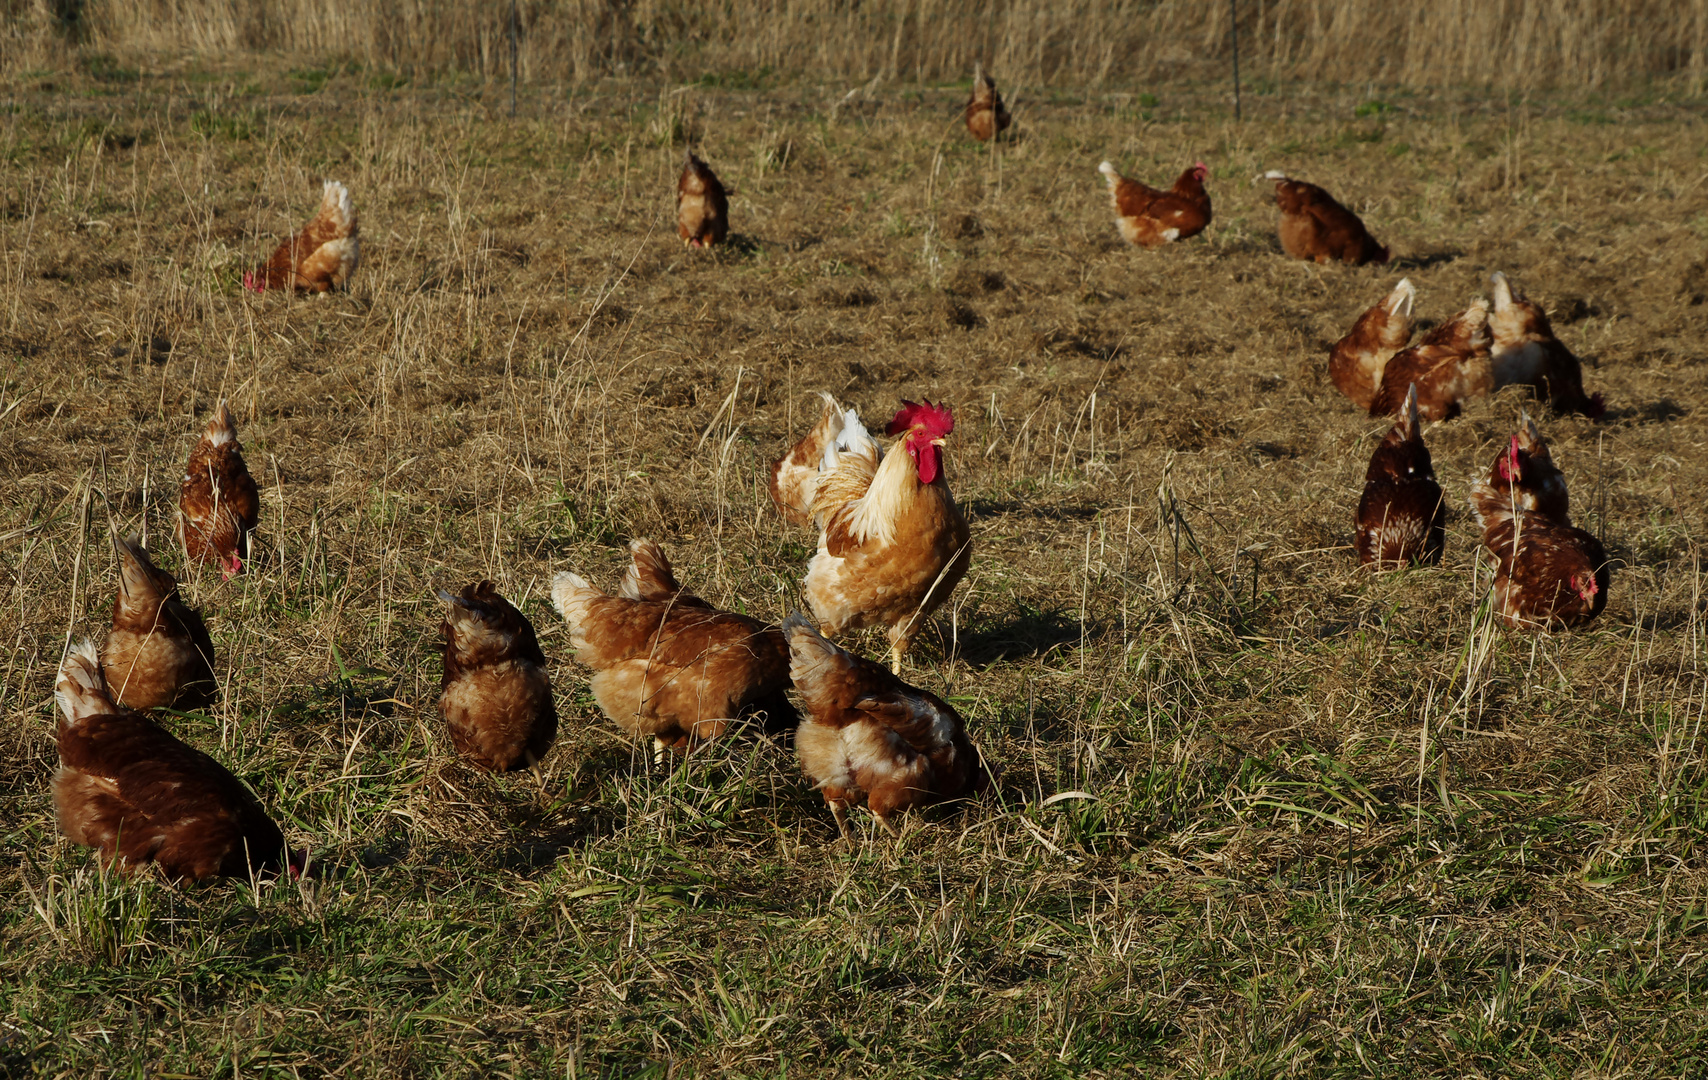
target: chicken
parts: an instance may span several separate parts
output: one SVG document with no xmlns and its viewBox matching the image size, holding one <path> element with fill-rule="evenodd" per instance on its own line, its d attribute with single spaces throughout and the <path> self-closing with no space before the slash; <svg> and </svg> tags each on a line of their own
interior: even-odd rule
<svg viewBox="0 0 1708 1080">
<path fill-rule="evenodd" d="M 1480 299 L 1428 333 L 1416 344 L 1394 355 L 1383 368 L 1382 381 L 1368 408 L 1370 416 L 1395 416 L 1403 406 L 1411 387 L 1415 383 L 1420 417 L 1434 422 L 1459 416 L 1463 401 L 1489 393 L 1492 386 L 1492 371 L 1489 361 L 1488 303 Z"/>
<path fill-rule="evenodd" d="M 826 414 L 807 436 L 774 465 L 771 486 L 786 515 L 807 501 L 809 518 L 820 530 L 819 544 L 804 581 L 806 599 L 820 625 L 832 636 L 868 627 L 885 627 L 890 642 L 892 667 L 899 674 L 901 661 L 918 629 L 948 597 L 971 563 L 970 530 L 943 476 L 941 450 L 955 423 L 949 408 L 905 401 L 886 431 L 903 439 L 887 453 L 880 449 L 852 410 L 843 411 L 825 394 Z M 806 466 L 816 447 L 820 455 L 816 474 Z"/>
<path fill-rule="evenodd" d="M 1282 215 L 1278 231 L 1284 251 L 1293 258 L 1321 263 L 1338 262 L 1359 266 L 1374 262 L 1388 262 L 1390 249 L 1377 243 L 1357 216 L 1340 204 L 1322 188 L 1306 182 L 1291 179 L 1281 172 L 1270 170 L 1257 179 L 1274 181 L 1276 203 Z"/>
<path fill-rule="evenodd" d="M 787 701 L 788 673 L 787 649 L 780 632 L 749 616 L 718 610 L 680 588 L 660 547 L 648 539 L 631 542 L 632 561 L 618 596 L 605 595 L 577 574 L 560 572 L 553 581 L 552 600 L 567 622 L 578 660 L 594 670 L 590 688 L 604 713 L 632 736 L 652 736 L 658 746 L 684 753 L 725 734 L 741 721 L 763 712 L 767 732 L 791 727 L 797 716 Z"/>
<path fill-rule="evenodd" d="M 1130 243 L 1148 248 L 1192 237 L 1203 231 L 1212 219 L 1211 201 L 1202 184 L 1209 174 L 1208 168 L 1202 161 L 1183 172 L 1169 191 L 1160 191 L 1122 176 L 1109 161 L 1103 161 L 1098 170 L 1105 176 L 1121 234 Z"/>
<path fill-rule="evenodd" d="M 678 181 L 677 200 L 678 228 L 679 234 L 689 247 L 703 247 L 724 243 L 728 233 L 728 201 L 725 189 L 711 169 L 690 150 L 686 155 Z"/>
<path fill-rule="evenodd" d="M 1567 515 L 1569 501 L 1563 477 L 1554 466 L 1536 428 L 1525 418 L 1523 426 L 1497 461 L 1489 477 L 1472 485 L 1469 502 L 1482 529 L 1482 540 L 1497 562 L 1494 590 L 1495 610 L 1509 626 L 1521 629 L 1545 629 L 1582 625 L 1595 617 L 1605 606 L 1610 580 L 1610 564 L 1603 545 L 1593 535 L 1570 525 Z"/>
<path fill-rule="evenodd" d="M 533 628 L 525 616 L 500 595 L 490 580 L 466 586 L 459 596 L 441 590 L 437 595 L 451 607 L 441 628 L 444 637 L 442 689 L 438 705 L 457 751 L 485 769 L 500 772 L 532 767 L 544 758 L 556 736 L 558 721 L 545 660 Z"/>
<path fill-rule="evenodd" d="M 1358 509 L 1355 545 L 1361 564 L 1383 571 L 1410 563 L 1435 564 L 1441 560 L 1444 544 L 1446 510 L 1441 488 L 1434 477 L 1431 458 L 1420 434 L 1415 386 L 1409 391 L 1403 414 L 1372 455 Z"/>
<path fill-rule="evenodd" d="M 1402 279 L 1388 296 L 1364 313 L 1349 332 L 1332 347 L 1328 365 L 1329 374 L 1336 387 L 1360 408 L 1368 410 L 1372 400 L 1380 387 L 1384 370 L 1389 360 L 1410 341 L 1413 328 L 1413 310 L 1416 289 L 1408 279 Z"/>
<path fill-rule="evenodd" d="M 217 690 L 213 668 L 213 644 L 201 617 L 179 599 L 177 582 L 172 574 L 155 566 L 146 550 L 133 538 L 116 541 L 120 562 L 120 586 L 113 606 L 113 625 L 102 654 L 103 674 L 115 700 L 129 709 L 143 710 L 163 706 L 198 710 L 212 704 Z"/>
<path fill-rule="evenodd" d="M 143 715 L 115 705 L 109 695 L 92 642 L 85 640 L 69 652 L 60 668 L 55 697 L 64 716 L 56 731 L 60 766 L 53 779 L 52 790 L 60 828 L 75 843 L 97 849 L 105 861 L 129 872 L 153 863 L 170 879 L 197 880 L 217 876 L 240 877 L 276 872 L 288 866 L 294 876 L 305 862 L 300 851 L 288 857 L 283 835 L 252 794 L 233 774 L 207 755 L 188 746 Z"/>
<path fill-rule="evenodd" d="M 1610 565 L 1603 545 L 1591 534 L 1537 512 L 1513 509 L 1499 493 L 1480 483 L 1473 488 L 1471 501 L 1484 525 L 1483 541 L 1497 562 L 1494 590 L 1495 610 L 1506 624 L 1516 629 L 1546 629 L 1579 626 L 1593 619 L 1605 607 L 1610 581 Z"/>
<path fill-rule="evenodd" d="M 823 638 L 797 612 L 782 624 L 789 645 L 790 675 L 810 715 L 800 723 L 795 744 L 804 771 L 822 793 L 844 836 L 848 836 L 847 805 L 863 794 L 868 808 L 891 835 L 901 835 L 891 816 L 898 811 L 973 795 L 984 789 L 989 779 L 967 734 L 965 722 L 950 705 L 929 692 L 908 685 L 880 665 L 847 652 Z"/>
<path fill-rule="evenodd" d="M 322 199 L 318 212 L 299 233 L 282 243 L 265 265 L 244 275 L 243 286 L 255 292 L 288 287 L 296 291 L 325 293 L 333 289 L 346 289 L 361 257 L 358 222 L 349 191 L 342 183 L 327 179 L 323 184 Z"/>
<path fill-rule="evenodd" d="M 964 119 L 968 130 L 979 142 L 986 142 L 1011 125 L 1011 118 L 994 83 L 982 70 L 982 65 L 976 64 L 971 96 L 964 110 Z"/>
<path fill-rule="evenodd" d="M 1527 415 L 1523 415 L 1518 433 L 1511 437 L 1510 444 L 1496 459 L 1485 482 L 1488 489 L 1501 497 L 1502 503 L 1516 510 L 1533 511 L 1560 523 L 1569 524 L 1569 496 L 1563 475 L 1553 462 L 1548 448 L 1535 424 Z"/>
<path fill-rule="evenodd" d="M 1513 292 L 1505 275 L 1497 271 L 1490 278 L 1493 307 L 1489 316 L 1494 388 L 1522 384 L 1534 387 L 1540 397 L 1560 413 L 1577 412 L 1596 420 L 1606 412 L 1603 395 L 1585 396 L 1580 362 L 1570 350 L 1556 338 L 1542 307 Z"/>
<path fill-rule="evenodd" d="M 215 560 L 226 578 L 242 572 L 249 552 L 249 538 L 259 521 L 258 490 L 245 465 L 233 419 L 226 403 L 222 400 L 197 445 L 193 448 L 181 488 L 178 521 L 178 535 L 190 562 Z"/>
</svg>

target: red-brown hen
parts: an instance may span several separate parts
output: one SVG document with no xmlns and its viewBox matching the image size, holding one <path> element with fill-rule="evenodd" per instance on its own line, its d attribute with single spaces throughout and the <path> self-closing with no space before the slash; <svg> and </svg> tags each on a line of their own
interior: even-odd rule
<svg viewBox="0 0 1708 1080">
<path fill-rule="evenodd" d="M 361 258 L 358 221 L 348 189 L 338 181 L 326 180 L 323 184 L 322 201 L 316 214 L 299 233 L 283 242 L 262 268 L 244 273 L 243 287 L 257 292 L 281 288 L 318 293 L 347 288 Z"/>
<path fill-rule="evenodd" d="M 242 572 L 249 553 L 249 539 L 259 520 L 259 500 L 257 488 L 244 462 L 235 424 L 226 403 L 222 400 L 197 444 L 192 450 L 180 491 L 178 534 L 190 562 L 215 561 L 226 578 Z"/>
<path fill-rule="evenodd" d="M 1152 248 L 1192 237 L 1203 231 L 1212 219 L 1211 201 L 1203 183 L 1209 173 L 1208 166 L 1200 161 L 1182 173 L 1170 190 L 1162 191 L 1121 175 L 1110 161 L 1103 161 L 1098 168 L 1106 180 L 1121 235 L 1131 244 Z"/>
</svg>

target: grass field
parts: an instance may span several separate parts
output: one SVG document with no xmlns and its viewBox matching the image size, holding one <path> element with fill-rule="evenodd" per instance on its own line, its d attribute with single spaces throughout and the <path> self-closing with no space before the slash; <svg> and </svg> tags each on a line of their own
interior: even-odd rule
<svg viewBox="0 0 1708 1080">
<path fill-rule="evenodd" d="M 524 94 L 514 120 L 499 88 L 450 78 L 421 84 L 373 69 L 100 62 L 12 77 L 0 95 L 0 897 L 0 1077 L 1261 1076 L 1702 1076 L 1708 1069 L 1708 762 L 1703 744 L 1708 381 L 1708 146 L 1701 103 L 1256 89 L 1235 124 L 1221 88 L 1021 96 L 1013 142 L 982 148 L 957 126 L 965 88 L 600 84 Z M 783 748 L 738 738 L 663 770 L 598 714 L 545 592 L 560 568 L 614 586 L 631 535 L 657 538 L 708 600 L 772 619 L 794 610 L 813 537 L 782 525 L 764 491 L 765 466 L 814 417 L 822 388 L 879 422 L 907 395 L 956 407 L 946 472 L 974 527 L 973 571 L 910 659 L 910 677 L 956 703 L 1001 782 L 977 804 L 910 819 L 896 844 L 861 814 L 850 846 Z M 220 397 L 231 400 L 264 502 L 254 573 L 185 584 L 214 631 L 223 701 L 168 724 L 242 775 L 323 873 L 301 883 L 190 887 L 105 877 L 53 824 L 53 674 L 69 636 L 104 633 L 116 580 L 109 535 L 144 531 L 173 570 L 170 515 L 193 436 Z M 1325 379 L 1326 346 L 1404 273 L 1430 321 L 1460 309 L 1498 268 L 1549 308 L 1609 417 L 1543 419 L 1577 514 L 1619 560 L 1608 610 L 1586 631 L 1529 637 L 1492 626 L 1464 491 L 1512 429 L 1524 397 L 1509 391 L 1426 433 L 1453 510 L 1444 567 L 1371 578 L 1353 564 L 1350 526 L 1368 456 L 1386 425 L 1356 413 Z M 458 762 L 437 714 L 439 588 L 489 576 L 533 618 L 552 664 L 564 732 L 539 774 L 491 778 Z M 308 300 L 242 293 L 236 279 L 311 212 L 324 175 L 349 183 L 361 214 L 365 258 L 350 295 Z M 1271 167 L 1324 183 L 1361 213 L 1398 262 L 1361 271 L 1285 261 L 1256 174 Z M 1212 166 L 1216 221 L 1199 240 L 1152 254 L 1119 243 L 1096 164 L 1163 182 L 1200 156 Z M 729 249 L 687 253 L 674 236 L 671 193 L 685 135 L 736 190 Z"/>
</svg>

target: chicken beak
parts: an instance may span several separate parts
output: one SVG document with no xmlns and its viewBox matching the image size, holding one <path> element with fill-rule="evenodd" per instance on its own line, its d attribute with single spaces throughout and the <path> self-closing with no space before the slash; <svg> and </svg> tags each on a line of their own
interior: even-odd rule
<svg viewBox="0 0 1708 1080">
<path fill-rule="evenodd" d="M 937 447 L 942 447 L 946 446 L 946 439 L 942 438 L 936 438 L 929 441 L 929 445 Z"/>
</svg>

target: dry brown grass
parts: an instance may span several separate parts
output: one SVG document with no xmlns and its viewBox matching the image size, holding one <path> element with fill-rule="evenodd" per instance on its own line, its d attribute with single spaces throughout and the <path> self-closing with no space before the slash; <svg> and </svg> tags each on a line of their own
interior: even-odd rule
<svg viewBox="0 0 1708 1080">
<path fill-rule="evenodd" d="M 1177 0 L 1008 0 L 779 3 L 775 0 L 704 4 L 667 0 L 534 0 L 519 4 L 519 68 L 524 81 L 579 84 L 608 75 L 716 80 L 745 86 L 779 76 L 913 83 L 965 78 L 976 59 L 997 71 L 1009 85 L 1077 87 L 1228 78 L 1233 45 L 1228 4 Z M 1247 0 L 1238 7 L 1246 79 L 1437 87 L 1492 87 L 1508 91 L 1659 84 L 1699 95 L 1708 66 L 1708 0 L 1456 1 L 1396 5 L 1365 0 Z M 279 50 L 310 58 L 341 58 L 408 72 L 464 72 L 486 77 L 508 74 L 510 2 L 352 4 L 344 0 L 85 0 L 81 3 L 9 0 L 10 66 L 54 64 L 67 34 L 102 50 L 232 55 L 245 50 Z"/>
<path fill-rule="evenodd" d="M 294 96 L 282 71 L 151 63 L 145 74 L 13 82 L 0 129 L 0 643 L 0 893 L 31 898 L 0 911 L 0 1074 L 350 1075 L 637 1075 L 648 1069 L 866 1075 L 1700 1075 L 1704 889 L 1703 612 L 1708 194 L 1698 115 L 1680 107 L 1497 106 L 1458 96 L 1404 98 L 1356 117 L 1359 95 L 1259 97 L 1238 126 L 1191 87 L 1026 103 L 1011 143 L 975 147 L 955 130 L 961 91 L 846 96 L 845 85 L 747 93 L 604 81 L 506 120 L 499 95 L 452 81 L 384 91 L 347 72 Z M 792 609 L 811 538 L 781 526 L 766 500 L 763 466 L 811 416 L 821 386 L 879 417 L 905 394 L 948 399 L 959 415 L 947 472 L 974 523 L 975 566 L 912 674 L 959 705 L 1003 779 L 989 799 L 848 850 L 781 748 L 735 740 L 670 775 L 651 769 L 597 714 L 543 593 L 556 569 L 614 582 L 630 535 L 653 535 L 707 598 L 770 618 Z M 1584 523 L 1622 560 L 1607 613 L 1585 632 L 1542 638 L 1505 633 L 1478 612 L 1488 579 L 1460 510 L 1442 569 L 1368 579 L 1350 561 L 1351 510 L 1380 424 L 1354 413 L 1322 378 L 1327 343 L 1403 272 L 1433 319 L 1464 303 L 1496 268 L 1545 302 L 1611 408 L 1606 424 L 1550 417 L 1545 426 Z M 114 581 L 108 531 L 168 532 L 175 481 L 203 415 L 231 398 L 265 503 L 255 574 L 187 585 L 216 634 L 225 698 L 211 713 L 172 721 L 244 775 L 329 874 L 302 891 L 103 882 L 51 822 L 51 676 L 67 636 L 102 630 Z M 565 733 L 538 777 L 484 778 L 456 762 L 435 713 L 437 604 L 431 590 L 489 575 L 535 619 L 554 669 Z M 312 301 L 241 293 L 235 280 L 309 210 L 323 174 L 347 181 L 359 201 L 367 254 L 351 295 Z M 1389 269 L 1322 268 L 1284 261 L 1251 176 L 1273 166 L 1329 185 L 1401 254 Z M 1217 220 L 1199 242 L 1145 254 L 1116 241 L 1096 162 L 1160 180 L 1197 156 L 1213 165 Z M 737 192 L 729 251 L 685 253 L 669 229 L 671 180 L 687 131 Z M 1426 435 L 1456 511 L 1470 473 L 1491 460 L 1522 402 L 1509 393 Z"/>
</svg>

